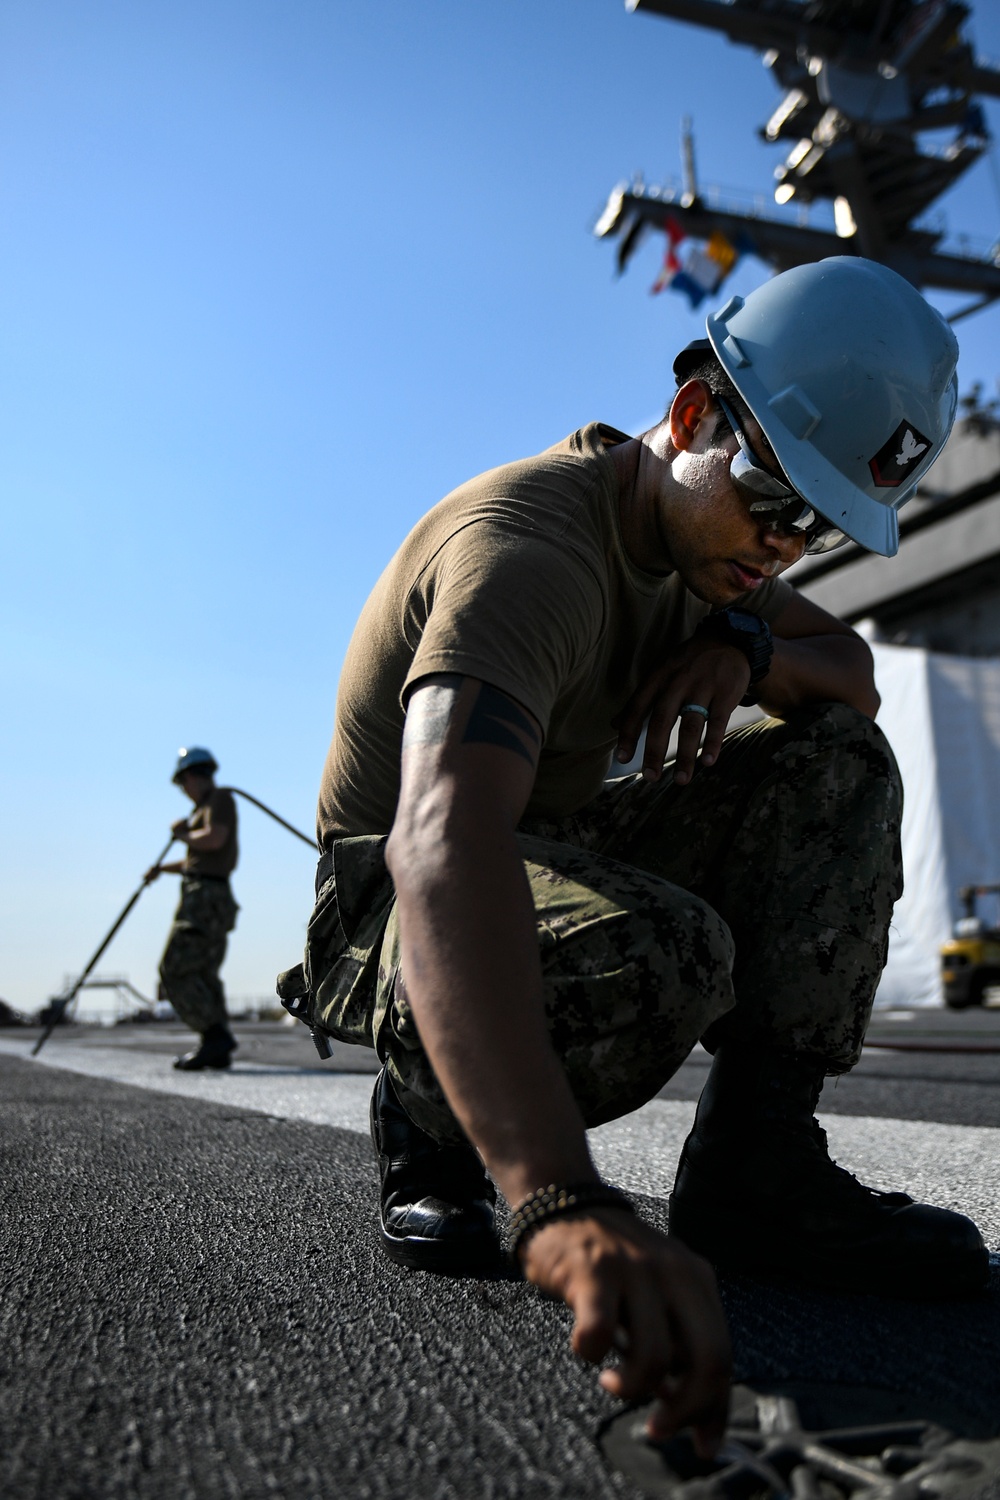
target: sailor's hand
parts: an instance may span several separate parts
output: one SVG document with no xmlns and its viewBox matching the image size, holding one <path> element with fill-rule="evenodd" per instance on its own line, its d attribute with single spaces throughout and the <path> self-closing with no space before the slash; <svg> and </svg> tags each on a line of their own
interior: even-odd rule
<svg viewBox="0 0 1000 1500">
<path fill-rule="evenodd" d="M 619 1365 L 603 1370 L 599 1381 L 609 1393 L 625 1401 L 654 1396 L 656 1401 L 647 1426 L 650 1437 L 660 1440 L 689 1425 L 701 1456 L 712 1456 L 721 1442 L 727 1418 L 731 1357 L 728 1332 L 712 1268 L 674 1238 L 662 1235 L 627 1212 L 597 1208 L 587 1216 L 555 1218 L 532 1233 L 520 1254 L 526 1279 L 567 1303 L 575 1317 L 571 1346 L 582 1358 L 597 1364 L 614 1348 L 622 1355 Z"/>
<path fill-rule="evenodd" d="M 143 878 L 145 884 L 148 885 L 156 881 L 163 872 L 161 865 L 154 865 L 147 870 Z"/>
<path fill-rule="evenodd" d="M 694 637 L 675 651 L 636 690 L 614 724 L 620 734 L 615 758 L 626 764 L 633 756 L 647 716 L 648 723 L 642 770 L 645 779 L 660 780 L 673 725 L 680 719 L 679 735 L 673 780 L 682 786 L 691 780 L 703 731 L 705 736 L 701 754 L 703 765 L 712 765 L 718 756 L 731 715 L 747 692 L 751 670 L 745 654 L 733 645 Z M 682 711 L 691 704 L 706 712 Z"/>
<path fill-rule="evenodd" d="M 171 832 L 174 840 L 188 842 L 190 832 L 186 818 L 181 818 L 171 824 Z"/>
</svg>

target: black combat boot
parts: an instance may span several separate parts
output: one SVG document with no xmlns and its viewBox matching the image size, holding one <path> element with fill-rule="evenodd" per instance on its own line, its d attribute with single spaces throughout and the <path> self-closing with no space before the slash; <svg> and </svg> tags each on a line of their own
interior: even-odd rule
<svg viewBox="0 0 1000 1500">
<path fill-rule="evenodd" d="M 719 1047 L 698 1106 L 695 1123 L 683 1149 L 670 1202 L 670 1231 L 722 1269 L 796 1281 L 820 1288 L 929 1299 L 963 1297 L 981 1290 L 989 1277 L 989 1256 L 975 1224 L 956 1212 L 916 1203 L 907 1194 L 870 1189 L 830 1159 L 825 1133 L 814 1117 L 825 1072 L 822 1062 L 805 1057 L 741 1052 L 733 1045 Z"/>
<path fill-rule="evenodd" d="M 475 1151 L 468 1145 L 440 1144 L 413 1123 L 400 1105 L 384 1066 L 376 1081 L 370 1108 L 371 1135 L 378 1159 L 381 1185 L 380 1218 L 382 1244 L 390 1260 L 412 1268 L 453 1274 L 489 1271 L 499 1265 L 500 1249 L 495 1230 L 494 1206 L 497 1194 Z"/>
<path fill-rule="evenodd" d="M 187 1071 L 196 1071 L 208 1068 L 219 1070 L 228 1069 L 231 1063 L 231 1055 L 238 1044 L 225 1024 L 214 1024 L 203 1034 L 200 1046 L 194 1051 L 185 1054 L 175 1060 L 173 1065 L 175 1069 Z"/>
</svg>

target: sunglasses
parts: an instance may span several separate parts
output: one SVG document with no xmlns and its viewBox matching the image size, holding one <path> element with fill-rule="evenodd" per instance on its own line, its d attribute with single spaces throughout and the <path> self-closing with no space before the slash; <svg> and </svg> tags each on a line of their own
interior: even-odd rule
<svg viewBox="0 0 1000 1500">
<path fill-rule="evenodd" d="M 748 504 L 753 517 L 776 531 L 788 535 L 806 535 L 805 552 L 813 554 L 824 553 L 845 543 L 849 538 L 820 515 L 789 483 L 783 475 L 773 473 L 762 464 L 751 447 L 745 432 L 727 401 L 715 393 L 715 399 L 738 442 L 738 449 L 730 464 L 730 476 L 737 491 Z"/>
</svg>

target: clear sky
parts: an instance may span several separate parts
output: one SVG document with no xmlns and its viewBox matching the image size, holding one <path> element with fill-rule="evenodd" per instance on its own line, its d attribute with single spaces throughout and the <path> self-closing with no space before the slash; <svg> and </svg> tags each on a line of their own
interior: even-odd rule
<svg viewBox="0 0 1000 1500">
<path fill-rule="evenodd" d="M 701 182 L 768 195 L 780 152 L 755 136 L 780 96 L 756 54 L 692 28 L 625 12 L 621 0 L 423 0 L 169 0 L 5 0 L 0 12 L 0 610 L 2 617 L 0 996 L 32 1011 L 81 967 L 187 805 L 168 779 L 178 744 L 209 744 L 222 773 L 310 831 L 340 665 L 356 615 L 379 571 L 416 518 L 459 481 L 495 463 L 537 451 L 594 417 L 634 431 L 657 415 L 670 389 L 670 355 L 703 325 L 678 294 L 648 295 L 662 251 L 651 239 L 617 282 L 611 247 L 588 232 L 612 186 L 638 169 L 652 182 L 678 173 L 679 118 L 694 117 Z M 314 867 L 309 851 L 250 808 L 242 813 L 243 860 L 234 885 L 243 909 L 224 975 L 234 996 L 268 994 L 275 972 L 300 958 Z M 151 990 L 177 884 L 165 878 L 148 892 L 99 969 Z M 946 203 L 950 227 L 987 241 L 1000 233 L 996 169 L 982 162 Z M 962 388 L 1000 375 L 1000 309 L 960 324 Z M 1000 8 L 979 1 L 974 34 L 982 53 L 1000 57 Z M 747 260 L 726 289 L 746 292 L 765 272 Z"/>
</svg>

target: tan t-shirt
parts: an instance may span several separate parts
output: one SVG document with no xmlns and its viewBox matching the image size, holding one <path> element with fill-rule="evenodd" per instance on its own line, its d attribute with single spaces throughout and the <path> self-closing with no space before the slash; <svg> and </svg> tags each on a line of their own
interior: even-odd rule
<svg viewBox="0 0 1000 1500">
<path fill-rule="evenodd" d="M 229 830 L 229 836 L 220 848 L 210 851 L 189 848 L 184 861 L 185 874 L 226 877 L 235 869 L 238 858 L 237 811 L 234 796 L 227 788 L 215 788 L 206 800 L 194 809 L 188 819 L 188 825 L 191 830 L 205 827 L 209 822 L 214 826 L 225 825 Z"/>
<path fill-rule="evenodd" d="M 439 672 L 479 677 L 509 694 L 537 718 L 545 737 L 527 815 L 560 816 L 578 810 L 600 790 L 617 740 L 612 720 L 669 647 L 686 640 L 711 607 L 691 594 L 677 576 L 643 572 L 628 558 L 620 533 L 617 472 L 607 450 L 627 435 L 593 422 L 537 457 L 501 466 L 458 487 L 419 522 L 386 568 L 366 603 L 352 637 L 339 684 L 334 733 L 323 776 L 318 811 L 319 840 L 390 831 L 398 797 L 406 695 L 421 678 Z M 774 578 L 738 603 L 769 620 L 776 618 L 792 594 L 789 584 Z"/>
</svg>

